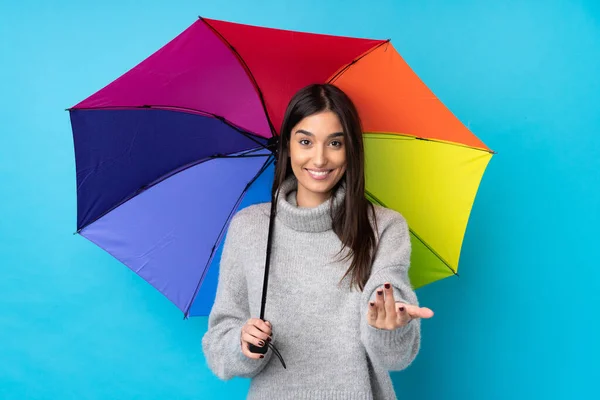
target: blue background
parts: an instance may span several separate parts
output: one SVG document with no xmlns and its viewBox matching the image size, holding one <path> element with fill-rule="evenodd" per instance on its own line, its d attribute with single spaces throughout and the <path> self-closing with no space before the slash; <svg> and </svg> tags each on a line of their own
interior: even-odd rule
<svg viewBox="0 0 600 400">
<path fill-rule="evenodd" d="M 194 22 L 197 15 L 259 25 L 343 35 L 392 39 L 396 48 L 431 89 L 465 124 L 499 154 L 492 159 L 474 205 L 461 257 L 460 278 L 449 278 L 419 290 L 420 301 L 435 310 L 437 316 L 423 323 L 422 351 L 412 366 L 393 377 L 400 399 L 583 399 L 597 396 L 599 345 L 598 312 L 600 285 L 597 250 L 600 200 L 600 3 L 596 1 L 356 1 L 213 1 L 144 2 L 121 0 L 117 1 L 5 2 L 0 7 L 0 192 L 1 206 L 0 224 L 0 399 L 197 399 L 244 398 L 249 381 L 241 378 L 221 383 L 206 367 L 200 344 L 207 322 L 205 317 L 183 321 L 181 311 L 124 266 L 74 232 L 76 221 L 74 156 L 68 114 L 65 110 L 128 70 Z"/>
</svg>

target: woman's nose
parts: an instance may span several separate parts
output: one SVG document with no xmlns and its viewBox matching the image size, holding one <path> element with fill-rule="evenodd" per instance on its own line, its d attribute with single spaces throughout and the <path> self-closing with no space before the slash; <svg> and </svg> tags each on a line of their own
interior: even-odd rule
<svg viewBox="0 0 600 400">
<path fill-rule="evenodd" d="M 327 164 L 326 150 L 319 146 L 318 146 L 315 151 L 315 155 L 313 159 L 313 163 L 314 163 L 316 167 L 321 167 Z"/>
</svg>

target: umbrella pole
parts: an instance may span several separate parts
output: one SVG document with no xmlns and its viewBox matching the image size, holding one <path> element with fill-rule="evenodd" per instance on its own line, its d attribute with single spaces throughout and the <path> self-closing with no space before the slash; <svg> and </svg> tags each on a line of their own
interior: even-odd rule
<svg viewBox="0 0 600 400">
<path fill-rule="evenodd" d="M 264 320 L 266 302 L 268 286 L 268 281 L 271 255 L 272 239 L 276 209 L 276 202 L 278 196 L 273 196 L 271 204 L 270 217 L 269 222 L 267 244 L 266 251 L 266 255 L 264 276 L 262 296 L 261 304 L 260 319 Z"/>
<path fill-rule="evenodd" d="M 262 296 L 261 304 L 260 319 L 264 321 L 265 308 L 267 295 L 269 271 L 271 255 L 272 239 L 273 232 L 276 213 L 276 207 L 279 191 L 277 194 L 272 196 L 270 215 L 268 231 L 266 254 L 265 266 Z M 271 342 L 267 342 L 263 347 L 259 347 L 252 344 L 249 345 L 249 350 L 253 353 L 257 353 L 264 354 L 271 348 L 282 364 L 285 369 L 286 365 L 280 353 L 277 349 Z"/>
</svg>

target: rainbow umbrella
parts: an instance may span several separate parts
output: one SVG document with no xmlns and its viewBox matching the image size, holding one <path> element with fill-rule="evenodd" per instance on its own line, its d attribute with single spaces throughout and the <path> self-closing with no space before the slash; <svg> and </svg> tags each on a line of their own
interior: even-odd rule
<svg viewBox="0 0 600 400">
<path fill-rule="evenodd" d="M 389 40 L 376 40 L 286 31 L 201 18 L 174 39 L 113 82 L 69 109 L 74 139 L 77 185 L 77 232 L 105 250 L 156 288 L 188 316 L 209 314 L 214 300 L 221 247 L 228 223 L 237 210 L 257 202 L 269 201 L 273 172 L 272 146 L 288 102 L 297 90 L 311 83 L 331 82 L 348 93 L 358 107 L 365 129 L 367 195 L 371 201 L 402 212 L 409 223 L 413 248 L 410 278 L 415 288 L 457 273 L 462 242 L 476 191 L 493 152 L 469 130 L 436 97 L 402 59 Z"/>
</svg>

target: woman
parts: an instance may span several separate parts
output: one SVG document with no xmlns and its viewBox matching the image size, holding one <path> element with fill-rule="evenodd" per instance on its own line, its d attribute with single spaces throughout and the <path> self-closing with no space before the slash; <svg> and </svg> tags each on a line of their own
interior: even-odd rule
<svg viewBox="0 0 600 400">
<path fill-rule="evenodd" d="M 269 202 L 241 209 L 231 221 L 222 255 L 216 299 L 210 315 L 208 331 L 203 339 L 203 348 L 209 367 L 222 380 L 236 376 L 252 378 L 248 399 L 395 399 L 395 394 L 388 371 L 405 369 L 416 357 L 420 344 L 420 318 L 429 318 L 434 314 L 430 309 L 419 307 L 408 278 L 411 247 L 407 222 L 398 212 L 370 204 L 365 197 L 364 156 L 361 124 L 356 108 L 348 97 L 336 86 L 315 84 L 302 89 L 293 97 L 286 111 L 281 131 L 273 192 L 277 195 L 268 289 L 267 322 L 251 316 L 259 316 L 270 209 Z M 286 370 L 275 360 L 271 363 L 272 351 L 263 354 L 251 352 L 250 345 L 262 347 L 269 341 L 279 349 L 287 365 Z"/>
</svg>

